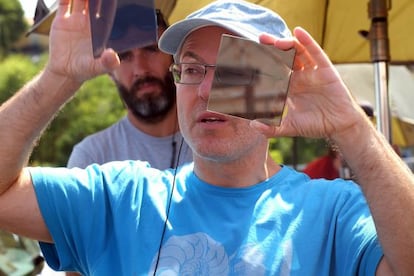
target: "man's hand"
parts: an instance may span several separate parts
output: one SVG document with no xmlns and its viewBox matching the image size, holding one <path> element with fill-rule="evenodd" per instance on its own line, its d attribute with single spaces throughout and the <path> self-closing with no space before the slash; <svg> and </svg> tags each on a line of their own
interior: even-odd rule
<svg viewBox="0 0 414 276">
<path fill-rule="evenodd" d="M 104 73 L 111 71 L 119 65 L 119 60 L 115 52 L 110 49 L 105 50 L 101 57 L 97 59 L 93 58 L 88 5 L 88 0 L 59 0 L 59 5 L 57 13 L 52 25 L 50 33 L 50 57 L 49 62 L 46 68 L 49 72 L 58 76 L 62 76 L 80 84 L 87 80 Z"/>
<path fill-rule="evenodd" d="M 296 48 L 297 53 L 295 58 L 288 96 L 287 109 L 287 113 L 283 119 L 280 127 L 276 127 L 260 126 L 261 131 L 268 136 L 298 136 L 318 138 L 330 138 L 334 133 L 343 132 L 362 120 L 365 116 L 349 92 L 332 63 L 314 39 L 304 30 L 297 27 L 294 31 L 294 38 L 286 39 L 278 39 L 268 35 L 262 35 L 260 38 L 261 43 L 273 45 L 280 49 L 285 49 Z"/>
</svg>

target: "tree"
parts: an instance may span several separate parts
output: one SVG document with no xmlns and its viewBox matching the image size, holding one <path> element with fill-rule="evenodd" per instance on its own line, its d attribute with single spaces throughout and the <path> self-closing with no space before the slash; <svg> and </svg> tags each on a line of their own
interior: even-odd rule
<svg viewBox="0 0 414 276">
<path fill-rule="evenodd" d="M 28 25 L 24 17 L 24 12 L 18 0 L 0 0 L 0 60 L 7 55 L 10 50 L 12 46 L 23 34 L 27 29 Z"/>
<path fill-rule="evenodd" d="M 119 97 L 115 86 L 108 76 L 101 76 L 85 83 L 77 93 L 75 97 L 64 107 L 43 135 L 38 145 L 35 149 L 31 157 L 31 164 L 38 165 L 66 166 L 67 161 L 74 145 L 86 136 L 96 132 L 114 123 L 125 114 L 125 109 Z"/>
<path fill-rule="evenodd" d="M 22 85 L 28 81 L 40 70 L 39 66 L 41 66 L 44 62 L 44 61 L 37 64 L 32 62 L 31 58 L 25 55 L 16 54 L 8 56 L 0 63 L 0 103 L 4 102 L 7 99 L 13 95 Z"/>
<path fill-rule="evenodd" d="M 112 124 L 125 114 L 125 109 L 117 93 L 117 89 L 109 77 L 104 75 L 89 81 L 84 84 L 77 93 L 75 97 L 64 107 L 44 133 L 41 139 L 35 148 L 30 161 L 32 165 L 42 165 L 65 166 L 70 153 L 74 145 L 87 135 L 102 129 Z M 41 70 L 46 62 L 48 54 L 44 54 L 37 63 L 33 62 L 31 57 L 24 55 L 13 54 L 4 59 L 0 64 L 0 104 L 8 99 Z"/>
<path fill-rule="evenodd" d="M 272 138 L 270 141 L 270 145 L 269 147 L 271 156 L 276 162 L 287 165 L 291 165 L 300 169 L 305 164 L 317 157 L 325 154 L 328 148 L 326 140 L 320 139 L 315 139 L 299 137 L 283 137 L 279 138 Z"/>
</svg>

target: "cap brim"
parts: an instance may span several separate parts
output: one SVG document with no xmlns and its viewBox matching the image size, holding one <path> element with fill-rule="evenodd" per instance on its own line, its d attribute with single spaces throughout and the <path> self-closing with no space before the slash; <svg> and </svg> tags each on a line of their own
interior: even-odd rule
<svg viewBox="0 0 414 276">
<path fill-rule="evenodd" d="M 204 19 L 200 18 L 191 18 L 176 23 L 169 27 L 161 36 L 159 42 L 159 48 L 163 51 L 174 56 L 180 48 L 182 43 L 188 35 L 194 31 L 203 27 L 210 26 L 218 26 L 228 30 L 232 32 L 237 35 L 254 40 L 256 39 L 256 36 L 250 33 L 239 28 L 234 27 L 227 23 L 221 23 L 215 20 Z"/>
</svg>

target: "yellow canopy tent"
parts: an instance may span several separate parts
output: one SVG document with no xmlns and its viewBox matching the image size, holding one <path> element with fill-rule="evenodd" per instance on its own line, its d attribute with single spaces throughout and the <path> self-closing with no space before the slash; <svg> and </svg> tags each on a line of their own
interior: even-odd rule
<svg viewBox="0 0 414 276">
<path fill-rule="evenodd" d="M 280 14 L 285 20 L 289 27 L 301 26 L 311 33 L 311 34 L 325 50 L 334 63 L 345 63 L 370 62 L 370 48 L 369 41 L 359 34 L 359 31 L 369 29 L 371 24 L 368 15 L 368 0 L 256 0 L 249 0 L 252 2 L 269 8 Z M 391 62 L 396 63 L 414 62 L 414 37 L 412 34 L 412 29 L 414 25 L 414 1 L 410 0 L 394 0 L 388 15 L 388 20 L 391 57 Z M 169 18 L 171 24 L 183 18 L 190 13 L 204 6 L 213 0 L 200 0 L 196 1 L 184 0 L 175 0 L 176 4 Z"/>
<path fill-rule="evenodd" d="M 249 0 L 249 1 L 269 8 L 278 12 L 286 21 L 290 28 L 301 26 L 308 30 L 324 49 L 334 63 L 345 63 L 370 62 L 370 48 L 369 41 L 361 36 L 358 31 L 370 29 L 370 21 L 367 10 L 368 0 L 261 0 Z M 411 32 L 414 25 L 414 0 L 394 0 L 388 15 L 391 63 L 400 63 L 414 62 L 414 37 Z M 190 13 L 213 1 L 211 0 L 155 0 L 155 6 L 161 9 L 171 24 L 183 18 Z M 29 31 L 44 34 L 48 34 L 57 6 L 56 3 L 50 7 L 48 16 L 43 17 L 36 22 Z M 41 4 L 42 0 L 37 0 Z"/>
</svg>

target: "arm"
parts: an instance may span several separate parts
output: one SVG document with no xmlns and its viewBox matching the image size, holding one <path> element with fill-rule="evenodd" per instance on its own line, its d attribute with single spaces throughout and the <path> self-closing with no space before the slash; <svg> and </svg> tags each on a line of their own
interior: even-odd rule
<svg viewBox="0 0 414 276">
<path fill-rule="evenodd" d="M 356 176 L 356 180 L 361 186 L 368 203 L 374 219 L 380 241 L 383 248 L 385 257 L 382 261 L 387 261 L 396 274 L 411 275 L 414 271 L 413 263 L 414 253 L 414 218 L 412 214 L 414 207 L 414 191 L 413 176 L 410 170 L 385 139 L 371 125 L 362 121 L 343 133 L 334 134 L 332 138 L 339 146 L 347 163 Z"/>
<path fill-rule="evenodd" d="M 39 212 L 29 172 L 23 168 L 27 163 L 31 152 L 41 133 L 59 110 L 74 94 L 83 82 L 95 76 L 109 71 L 119 64 L 119 60 L 113 51 L 107 49 L 98 61 L 93 59 L 90 40 L 88 12 L 83 12 L 88 2 L 79 0 L 60 0 L 57 14 L 52 26 L 50 38 L 50 59 L 44 70 L 40 74 L 27 84 L 14 96 L 0 107 L 0 211 L 0 227 L 19 234 L 46 241 L 50 241 L 50 237 Z M 71 8 L 72 12 L 69 16 L 65 15 Z"/>
<path fill-rule="evenodd" d="M 384 252 L 384 257 L 377 271 L 378 275 L 391 270 L 396 274 L 410 275 L 414 273 L 414 218 L 412 214 L 414 209 L 414 176 L 382 135 L 376 130 L 363 111 L 355 101 L 326 55 L 313 39 L 302 29 L 298 28 L 294 30 L 295 38 L 291 39 L 279 40 L 267 35 L 261 36 L 261 43 L 271 44 L 281 49 L 297 48 L 297 55 L 295 59 L 288 101 L 287 114 L 280 127 L 268 127 L 254 122 L 252 126 L 258 128 L 267 136 L 299 136 L 331 139 L 339 148 L 344 158 L 354 173 L 358 182 L 361 186 L 370 208 L 377 230 L 378 236 Z"/>
</svg>

